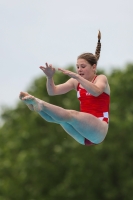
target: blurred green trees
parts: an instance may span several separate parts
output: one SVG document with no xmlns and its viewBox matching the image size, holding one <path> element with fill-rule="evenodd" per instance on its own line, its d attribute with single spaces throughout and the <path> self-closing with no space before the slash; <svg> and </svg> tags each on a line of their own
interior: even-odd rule
<svg viewBox="0 0 133 200">
<path fill-rule="evenodd" d="M 132 127 L 133 121 L 133 88 L 132 84 L 133 80 L 133 64 L 129 64 L 122 70 L 113 70 L 108 77 L 111 90 L 110 120 L 109 131 L 105 141 L 99 145 L 89 147 L 80 145 L 75 141 L 58 125 L 46 122 L 36 113 L 29 110 L 19 99 L 15 109 L 4 108 L 2 117 L 4 121 L 3 125 L 0 129 L 0 200 L 76 200 L 80 199 L 91 200 L 128 200 L 132 198 L 133 194 L 133 168 L 133 141 Z M 65 108 L 79 110 L 79 103 L 76 97 L 76 92 L 72 91 L 64 95 L 51 97 L 47 95 L 46 86 L 46 78 L 43 76 L 33 82 L 29 88 L 28 92 L 48 102 Z M 56 84 L 65 82 L 69 78 L 63 74 L 56 73 L 54 79 Z M 69 70 L 75 70 L 71 66 Z"/>
</svg>

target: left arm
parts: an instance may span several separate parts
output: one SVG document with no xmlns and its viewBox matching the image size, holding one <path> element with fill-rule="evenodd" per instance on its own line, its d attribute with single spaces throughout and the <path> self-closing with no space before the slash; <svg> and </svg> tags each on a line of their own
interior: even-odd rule
<svg viewBox="0 0 133 200">
<path fill-rule="evenodd" d="M 105 75 L 101 75 L 97 76 L 95 83 L 91 83 L 91 82 L 78 75 L 77 81 L 83 86 L 83 89 L 84 87 L 87 91 L 88 92 L 94 96 L 98 96 L 104 92 L 105 92 L 105 91 L 107 87 L 108 82 L 107 79 Z"/>
<path fill-rule="evenodd" d="M 106 92 L 108 83 L 107 79 L 105 75 L 101 75 L 97 76 L 95 83 L 91 83 L 91 82 L 85 79 L 76 73 L 72 72 L 68 70 L 66 70 L 58 69 L 62 72 L 72 78 L 76 79 L 83 87 L 86 91 L 94 96 L 99 96 L 101 93 Z"/>
</svg>

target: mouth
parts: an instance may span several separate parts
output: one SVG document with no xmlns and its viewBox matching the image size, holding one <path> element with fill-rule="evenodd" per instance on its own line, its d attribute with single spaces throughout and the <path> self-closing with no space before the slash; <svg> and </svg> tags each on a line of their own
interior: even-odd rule
<svg viewBox="0 0 133 200">
<path fill-rule="evenodd" d="M 83 76 L 85 75 L 81 73 L 78 75 Z"/>
</svg>

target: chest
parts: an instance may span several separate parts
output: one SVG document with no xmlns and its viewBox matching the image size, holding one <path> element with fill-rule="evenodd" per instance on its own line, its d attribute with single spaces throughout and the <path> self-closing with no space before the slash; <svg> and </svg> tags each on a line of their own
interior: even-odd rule
<svg viewBox="0 0 133 200">
<path fill-rule="evenodd" d="M 92 96 L 91 94 L 84 89 L 82 88 L 78 88 L 77 94 L 77 98 L 85 97 Z"/>
</svg>

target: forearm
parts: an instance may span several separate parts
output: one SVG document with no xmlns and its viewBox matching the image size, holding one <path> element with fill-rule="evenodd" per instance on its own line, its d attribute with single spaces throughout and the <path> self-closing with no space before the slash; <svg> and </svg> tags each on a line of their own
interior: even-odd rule
<svg viewBox="0 0 133 200">
<path fill-rule="evenodd" d="M 47 76 L 47 84 L 46 82 L 47 90 L 48 94 L 52 96 L 56 94 L 55 90 L 56 86 L 55 86 L 53 78 L 48 78 Z"/>
<path fill-rule="evenodd" d="M 94 96 L 99 96 L 101 92 L 100 88 L 98 87 L 93 83 L 92 83 L 89 81 L 85 79 L 79 75 L 78 74 L 76 80 L 81 84 L 83 88 L 85 88 L 86 91 Z"/>
<path fill-rule="evenodd" d="M 72 72 L 68 70 L 59 69 L 61 72 L 67 75 L 73 79 L 76 79 L 82 86 L 86 91 L 94 96 L 98 96 L 104 92 L 105 92 L 106 88 L 107 90 L 107 86 L 108 82 L 107 79 L 105 75 L 98 75 L 95 80 L 94 83 L 93 83 L 79 75 L 79 74 Z"/>
</svg>

